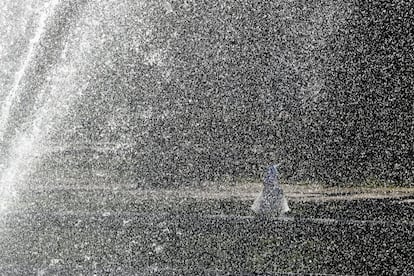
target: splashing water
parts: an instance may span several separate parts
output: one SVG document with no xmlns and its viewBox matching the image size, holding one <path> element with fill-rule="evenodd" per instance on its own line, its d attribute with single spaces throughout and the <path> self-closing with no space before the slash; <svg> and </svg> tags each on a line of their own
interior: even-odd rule
<svg viewBox="0 0 414 276">
<path fill-rule="evenodd" d="M 97 26 L 88 21 L 91 13 L 86 5 L 87 1 L 74 0 L 68 1 L 51 0 L 46 3 L 44 7 L 38 15 L 37 27 L 28 44 L 27 49 L 19 68 L 12 81 L 11 88 L 7 93 L 3 93 L 3 102 L 1 106 L 0 123 L 0 213 L 10 208 L 16 200 L 19 189 L 26 189 L 23 185 L 27 178 L 47 151 L 49 141 L 54 134 L 59 131 L 59 125 L 68 113 L 71 107 L 88 86 L 88 64 L 93 63 L 93 59 L 100 46 L 97 42 L 96 31 Z M 84 45 L 95 45 L 90 47 Z"/>
<path fill-rule="evenodd" d="M 66 144 L 65 130 L 76 129 L 76 115 L 70 112 L 76 112 L 76 105 L 85 97 L 89 97 L 88 93 L 97 93 L 106 87 L 97 86 L 97 73 L 104 67 L 111 67 L 112 51 L 118 47 L 131 47 L 127 50 L 142 51 L 140 46 L 150 40 L 150 28 L 149 13 L 139 12 L 152 6 L 143 1 L 83 0 L 40 0 L 36 1 L 22 0 L 9 0 L 4 2 L 9 18 L 4 19 L 0 18 L 0 29 L 8 27 L 9 31 L 0 34 L 3 41 L 10 39 L 12 43 L 0 43 L 0 49 L 6 49 L 0 56 L 0 60 L 12 61 L 11 69 L 2 64 L 3 71 L 7 71 L 6 77 L 0 75 L 1 100 L 0 111 L 0 212 L 11 208 L 17 200 L 19 191 L 30 189 L 35 182 L 28 178 L 32 174 L 56 142 L 60 148 Z M 127 16 L 131 11 L 131 5 L 135 7 L 133 12 L 139 15 L 139 20 L 132 16 Z M 151 53 L 142 52 L 145 60 L 150 60 Z M 40 10 L 34 10 L 30 6 L 40 6 L 39 2 L 44 4 Z M 17 24 L 10 24 L 11 19 L 16 18 L 16 14 L 21 17 L 16 20 Z M 14 54 L 16 47 L 26 49 L 18 54 Z M 154 59 L 161 59 L 160 54 L 154 54 Z M 22 29 L 16 30 L 18 25 L 25 25 Z M 25 6 L 28 11 L 20 12 Z M 128 43 L 118 42 L 125 39 Z M 43 172 L 48 177 L 47 169 Z M 103 81 L 99 85 L 106 85 Z M 32 39 L 23 39 L 30 36 Z M 21 35 L 16 35 L 19 30 Z"/>
<path fill-rule="evenodd" d="M 25 176 L 22 170 L 22 164 L 27 162 L 26 158 L 28 153 L 32 152 L 34 149 L 34 139 L 39 136 L 40 130 L 38 123 L 40 121 L 34 121 L 33 128 L 30 132 L 19 136 L 13 141 L 8 155 L 11 157 L 7 165 L 3 165 L 3 169 L 0 180 L 0 212 L 5 210 L 8 204 L 8 201 L 14 198 L 16 193 L 13 188 L 13 183 L 14 183 Z M 0 142 L 4 148 L 4 140 L 8 127 L 11 111 L 19 96 L 22 91 L 22 82 L 27 71 L 36 53 L 36 50 L 46 29 L 46 23 L 48 18 L 52 15 L 55 8 L 58 3 L 58 0 L 52 0 L 54 1 L 47 2 L 40 12 L 40 16 L 38 22 L 38 26 L 36 31 L 29 43 L 27 53 L 19 69 L 16 73 L 11 89 L 7 95 L 1 107 L 0 122 Z"/>
<path fill-rule="evenodd" d="M 0 122 L 0 143 L 2 142 L 5 134 L 7 125 L 9 120 L 11 108 L 14 102 L 15 102 L 21 91 L 21 83 L 30 64 L 35 54 L 35 50 L 41 40 L 41 38 L 46 28 L 46 22 L 53 12 L 55 7 L 58 3 L 58 0 L 54 0 L 49 2 L 48 2 L 42 10 L 40 16 L 37 30 L 33 38 L 30 40 L 28 49 L 27 54 L 20 68 L 16 74 L 14 80 L 11 91 L 8 94 L 1 109 Z"/>
</svg>

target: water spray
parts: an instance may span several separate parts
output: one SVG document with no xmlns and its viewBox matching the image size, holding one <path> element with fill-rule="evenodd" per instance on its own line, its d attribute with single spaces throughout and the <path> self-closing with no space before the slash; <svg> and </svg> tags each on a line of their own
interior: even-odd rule
<svg viewBox="0 0 414 276">
<path fill-rule="evenodd" d="M 22 171 L 22 162 L 28 162 L 27 157 L 28 153 L 32 151 L 34 146 L 34 137 L 38 136 L 40 131 L 37 119 L 32 122 L 32 131 L 28 133 L 21 133 L 17 131 L 9 146 L 10 150 L 3 158 L 2 166 L 0 174 L 0 213 L 6 210 L 10 202 L 16 197 L 15 183 L 26 174 Z M 34 35 L 29 42 L 27 53 L 19 69 L 16 73 L 11 89 L 7 95 L 1 108 L 0 119 L 0 144 L 5 148 L 5 139 L 11 118 L 11 112 L 13 105 L 18 105 L 19 97 L 23 90 L 24 79 L 37 52 L 36 50 L 41 41 L 46 29 L 48 19 L 52 16 L 55 9 L 60 0 L 53 0 L 48 2 L 39 10 L 40 14 L 38 26 Z"/>
</svg>

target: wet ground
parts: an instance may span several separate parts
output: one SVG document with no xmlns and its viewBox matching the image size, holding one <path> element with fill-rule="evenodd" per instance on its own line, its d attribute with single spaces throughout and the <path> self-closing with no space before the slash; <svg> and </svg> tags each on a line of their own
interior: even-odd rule
<svg viewBox="0 0 414 276">
<path fill-rule="evenodd" d="M 260 185 L 252 183 L 235 186 L 208 186 L 195 189 L 165 190 L 137 190 L 127 185 L 115 187 L 80 186 L 67 184 L 63 186 L 39 186 L 35 189 L 21 193 L 17 206 L 1 217 L 0 228 L 0 275 L 64 275 L 69 274 L 92 275 L 251 275 L 258 273 L 273 275 L 410 275 L 414 274 L 414 215 L 413 190 L 400 188 L 372 189 L 329 189 L 317 186 L 284 186 L 290 201 L 291 213 L 282 218 L 256 217 L 250 212 L 249 208 Z"/>
</svg>

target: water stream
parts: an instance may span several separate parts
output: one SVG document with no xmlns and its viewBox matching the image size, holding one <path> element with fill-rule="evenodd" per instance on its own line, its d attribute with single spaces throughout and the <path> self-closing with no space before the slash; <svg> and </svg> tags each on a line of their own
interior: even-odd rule
<svg viewBox="0 0 414 276">
<path fill-rule="evenodd" d="M 39 46 L 39 42 L 40 42 L 46 29 L 46 25 L 47 19 L 54 13 L 54 9 L 58 2 L 58 0 L 54 0 L 49 2 L 41 9 L 39 19 L 38 26 L 33 38 L 29 42 L 27 53 L 23 60 L 22 64 L 19 70 L 16 72 L 12 87 L 10 91 L 7 95 L 1 107 L 0 124 L 0 142 L 3 141 L 5 133 L 8 123 L 10 119 L 11 108 L 18 100 L 19 95 L 22 91 L 21 86 L 22 81 L 34 58 L 35 58 L 36 50 Z"/>
<path fill-rule="evenodd" d="M 25 8 L 30 10 L 24 14 L 31 14 L 37 18 L 35 30 L 31 39 L 29 39 L 25 50 L 8 91 L 1 91 L 3 101 L 0 107 L 0 194 L 0 211 L 4 211 L 11 206 L 16 199 L 19 189 L 25 188 L 23 184 L 47 150 L 48 141 L 59 129 L 60 123 L 64 117 L 69 115 L 70 109 L 88 85 L 88 78 L 85 73 L 88 68 L 88 61 L 93 60 L 92 53 L 94 49 L 84 45 L 91 45 L 90 40 L 94 39 L 94 25 L 87 24 L 88 16 L 88 7 L 85 1 L 66 1 L 53 0 L 44 2 L 39 10 L 34 9 L 29 4 Z M 13 5 L 11 1 L 4 5 Z M 32 25 L 25 28 L 33 28 Z"/>
</svg>

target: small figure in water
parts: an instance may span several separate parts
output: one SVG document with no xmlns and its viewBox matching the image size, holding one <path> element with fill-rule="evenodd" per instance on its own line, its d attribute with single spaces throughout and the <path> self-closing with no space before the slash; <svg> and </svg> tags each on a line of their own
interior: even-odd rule
<svg viewBox="0 0 414 276">
<path fill-rule="evenodd" d="M 274 215 L 278 216 L 290 211 L 286 197 L 285 197 L 282 189 L 279 184 L 278 179 L 278 174 L 277 165 L 270 166 L 264 179 L 264 186 L 262 192 L 258 196 L 251 207 L 254 212 L 258 214 L 270 215 Z"/>
</svg>

